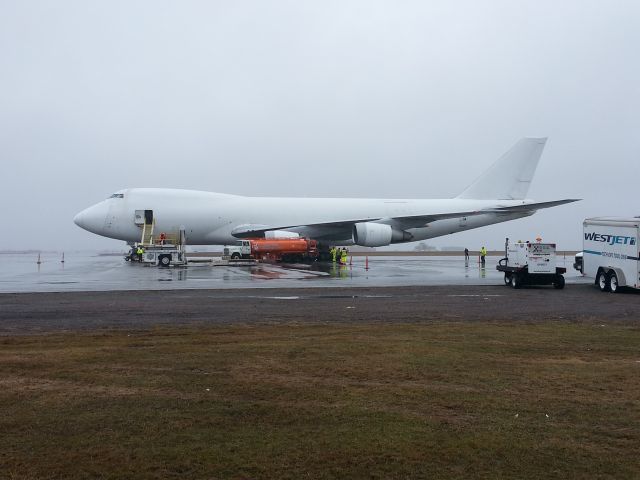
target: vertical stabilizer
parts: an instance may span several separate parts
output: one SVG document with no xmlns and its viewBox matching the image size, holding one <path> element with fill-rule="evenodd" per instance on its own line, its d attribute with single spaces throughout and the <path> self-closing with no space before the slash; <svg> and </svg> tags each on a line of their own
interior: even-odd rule
<svg viewBox="0 0 640 480">
<path fill-rule="evenodd" d="M 512 148 L 503 155 L 473 183 L 462 192 L 457 198 L 470 199 L 525 199 L 538 163 L 546 142 L 547 138 L 522 138 Z"/>
</svg>

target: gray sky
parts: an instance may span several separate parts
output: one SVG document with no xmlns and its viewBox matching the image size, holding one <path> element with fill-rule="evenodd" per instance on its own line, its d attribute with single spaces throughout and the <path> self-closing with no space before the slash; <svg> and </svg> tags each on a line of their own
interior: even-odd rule
<svg viewBox="0 0 640 480">
<path fill-rule="evenodd" d="M 321 2 L 273 1 L 216 2 L 212 1 L 0 1 L 0 158 L 2 175 L 0 248 L 117 249 L 123 244 L 82 231 L 71 222 L 74 214 L 121 188 L 139 186 L 175 187 L 254 195 L 436 198 L 455 196 L 522 136 L 550 136 L 528 196 L 538 199 L 584 198 L 580 203 L 539 212 L 533 217 L 430 241 L 431 245 L 501 246 L 505 236 L 526 239 L 540 235 L 566 249 L 581 245 L 581 220 L 590 215 L 640 215 L 638 203 L 640 135 L 640 1 L 326 1 Z"/>
</svg>

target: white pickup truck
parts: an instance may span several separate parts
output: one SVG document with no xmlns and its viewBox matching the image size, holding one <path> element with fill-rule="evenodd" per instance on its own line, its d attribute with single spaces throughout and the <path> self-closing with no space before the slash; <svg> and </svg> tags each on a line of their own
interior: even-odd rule
<svg viewBox="0 0 640 480">
<path fill-rule="evenodd" d="M 640 217 L 599 217 L 585 219 L 583 223 L 583 270 L 584 275 L 595 279 L 595 283 L 601 291 L 619 292 L 620 287 L 640 288 L 640 264 L 639 260 L 640 224 Z"/>
</svg>

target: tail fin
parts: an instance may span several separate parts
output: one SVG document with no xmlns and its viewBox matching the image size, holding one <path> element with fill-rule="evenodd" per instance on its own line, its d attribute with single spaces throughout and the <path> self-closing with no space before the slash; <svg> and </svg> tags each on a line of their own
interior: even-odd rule
<svg viewBox="0 0 640 480">
<path fill-rule="evenodd" d="M 512 148 L 503 155 L 473 183 L 462 192 L 457 198 L 470 199 L 524 199 L 527 193 L 538 163 L 546 142 L 547 138 L 522 138 Z"/>
</svg>

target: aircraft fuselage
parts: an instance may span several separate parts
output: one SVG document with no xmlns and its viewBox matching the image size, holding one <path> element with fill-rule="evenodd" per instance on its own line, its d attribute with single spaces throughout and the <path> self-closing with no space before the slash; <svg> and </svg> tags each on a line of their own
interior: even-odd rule
<svg viewBox="0 0 640 480">
<path fill-rule="evenodd" d="M 151 210 L 155 221 L 155 232 L 175 232 L 184 227 L 189 244 L 201 245 L 214 244 L 221 245 L 233 243 L 238 239 L 234 234 L 240 225 L 263 226 L 325 224 L 349 220 L 368 221 L 376 222 L 385 219 L 423 215 L 431 213 L 452 213 L 526 204 L 526 200 L 411 199 L 303 198 L 251 197 L 188 190 L 144 188 L 134 188 L 119 191 L 111 197 L 81 212 L 74 218 L 74 222 L 84 229 L 99 235 L 128 242 L 141 241 L 141 227 L 135 223 L 136 212 Z M 478 215 L 444 219 L 431 222 L 420 228 L 406 229 L 411 235 L 411 241 L 417 241 L 529 216 L 532 212 L 511 213 L 483 213 Z M 289 229 L 318 239 L 340 245 L 352 245 L 351 229 L 326 227 L 314 234 L 302 229 Z"/>
</svg>

